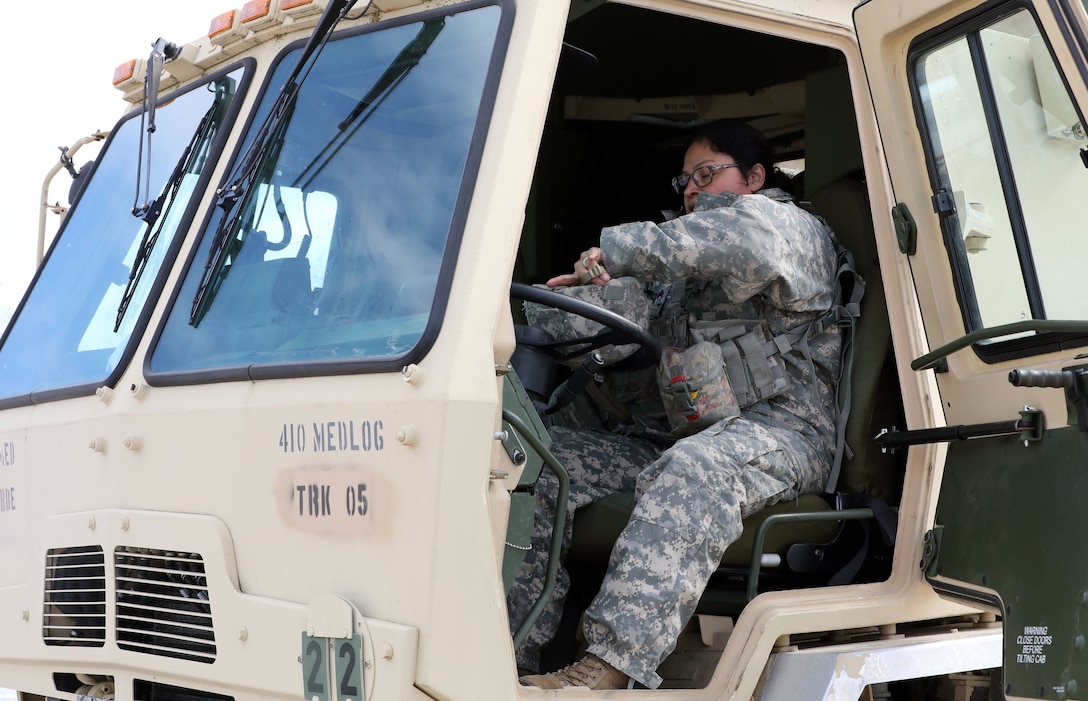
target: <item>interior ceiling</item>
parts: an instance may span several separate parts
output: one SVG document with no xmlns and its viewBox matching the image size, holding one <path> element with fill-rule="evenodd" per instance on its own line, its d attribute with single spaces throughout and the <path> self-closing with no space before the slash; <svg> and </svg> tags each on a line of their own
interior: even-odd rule
<svg viewBox="0 0 1088 701">
<path fill-rule="evenodd" d="M 828 48 L 765 35 L 711 23 L 624 5 L 605 4 L 572 21 L 567 28 L 565 39 L 567 43 L 591 53 L 600 61 L 597 68 L 564 78 L 558 87 L 565 95 L 642 98 L 751 92 L 764 87 L 801 79 L 810 71 L 835 64 L 841 55 Z"/>
</svg>

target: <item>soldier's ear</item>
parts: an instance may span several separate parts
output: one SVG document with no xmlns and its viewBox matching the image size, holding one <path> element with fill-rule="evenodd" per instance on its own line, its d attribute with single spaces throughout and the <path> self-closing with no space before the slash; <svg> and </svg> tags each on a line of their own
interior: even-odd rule
<svg viewBox="0 0 1088 701">
<path fill-rule="evenodd" d="M 755 192 L 762 189 L 766 181 L 766 170 L 762 164 L 754 164 L 749 170 L 747 177 L 747 184 L 751 191 Z"/>
</svg>

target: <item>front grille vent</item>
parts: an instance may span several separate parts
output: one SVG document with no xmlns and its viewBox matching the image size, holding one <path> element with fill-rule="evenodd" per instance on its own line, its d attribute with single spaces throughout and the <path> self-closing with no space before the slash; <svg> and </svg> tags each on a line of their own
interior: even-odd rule
<svg viewBox="0 0 1088 701">
<path fill-rule="evenodd" d="M 48 550 L 46 559 L 43 616 L 43 638 L 46 645 L 63 646 L 103 647 L 105 638 L 106 589 L 104 552 L 100 546 L 83 546 Z"/>
<path fill-rule="evenodd" d="M 211 607 L 203 560 L 199 554 L 134 548 L 118 548 L 115 552 L 117 643 L 121 649 L 206 663 L 214 662 L 216 654 Z"/>
</svg>

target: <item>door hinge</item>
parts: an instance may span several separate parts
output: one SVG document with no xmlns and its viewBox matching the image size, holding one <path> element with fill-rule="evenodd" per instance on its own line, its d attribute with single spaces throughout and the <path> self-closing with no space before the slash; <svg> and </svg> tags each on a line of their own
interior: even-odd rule
<svg viewBox="0 0 1088 701">
<path fill-rule="evenodd" d="M 916 253 L 917 239 L 917 230 L 915 222 L 905 203 L 898 203 L 891 209 L 891 214 L 898 244 L 901 253 L 912 256 Z"/>
<path fill-rule="evenodd" d="M 920 568 L 927 577 L 934 577 L 939 575 L 939 559 L 942 537 L 943 539 L 943 526 L 935 526 L 933 529 L 925 533 L 923 537 L 923 546 L 922 557 L 920 563 Z"/>
</svg>

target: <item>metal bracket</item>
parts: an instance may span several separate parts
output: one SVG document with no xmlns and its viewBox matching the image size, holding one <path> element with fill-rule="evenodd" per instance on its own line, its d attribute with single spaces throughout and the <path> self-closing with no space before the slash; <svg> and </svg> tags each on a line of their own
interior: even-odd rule
<svg viewBox="0 0 1088 701">
<path fill-rule="evenodd" d="M 931 199 L 934 213 L 943 217 L 956 213 L 955 204 L 953 196 L 946 189 L 940 189 Z"/>
<path fill-rule="evenodd" d="M 1045 416 L 1041 411 L 1033 407 L 1025 405 L 1024 409 L 1020 411 L 1021 423 L 1025 426 L 1020 432 L 1020 439 L 1026 447 L 1031 442 L 1038 442 L 1042 440 L 1045 429 Z"/>
</svg>

